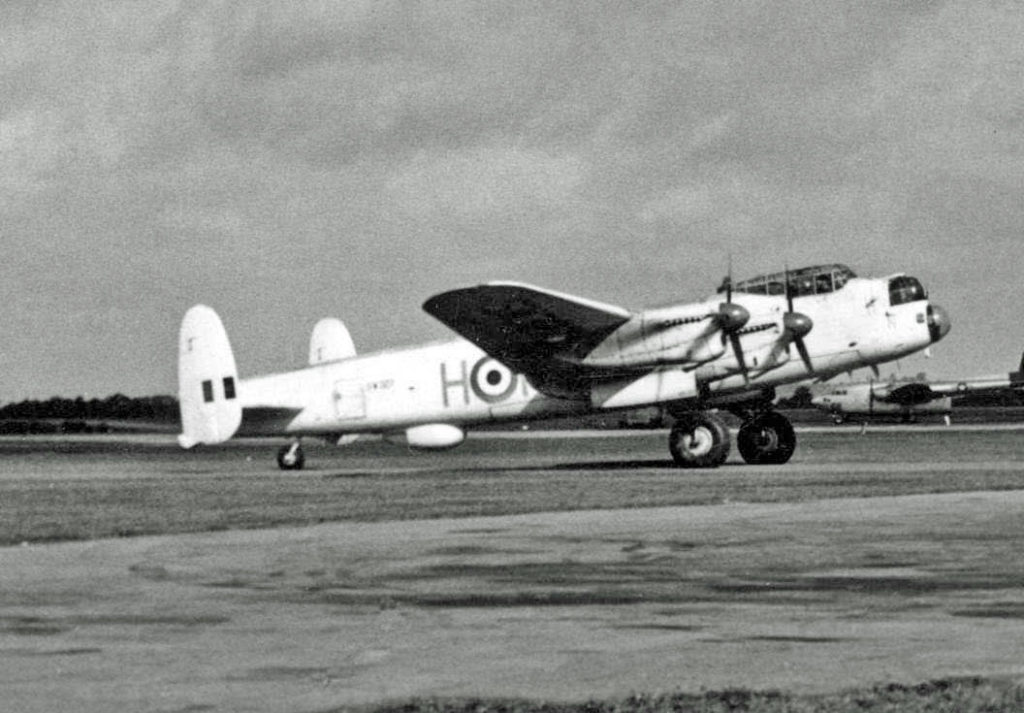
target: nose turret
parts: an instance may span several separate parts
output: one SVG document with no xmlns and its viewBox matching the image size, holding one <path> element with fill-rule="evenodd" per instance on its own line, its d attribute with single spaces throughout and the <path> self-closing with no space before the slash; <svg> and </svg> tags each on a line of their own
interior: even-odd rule
<svg viewBox="0 0 1024 713">
<path fill-rule="evenodd" d="M 927 309 L 927 317 L 930 336 L 933 343 L 942 339 L 951 330 L 951 322 L 947 312 L 942 308 L 936 305 L 929 305 Z"/>
</svg>

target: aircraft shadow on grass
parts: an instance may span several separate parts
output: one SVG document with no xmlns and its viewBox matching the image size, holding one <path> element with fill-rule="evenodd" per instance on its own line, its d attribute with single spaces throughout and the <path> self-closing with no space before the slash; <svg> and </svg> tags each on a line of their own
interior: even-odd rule
<svg viewBox="0 0 1024 713">
<path fill-rule="evenodd" d="M 477 473 L 550 472 L 592 471 L 601 472 L 636 471 L 670 471 L 676 475 L 682 476 L 677 465 L 670 459 L 630 459 L 618 460 L 549 463 L 517 466 L 475 467 L 423 467 L 389 470 L 345 470 L 325 469 L 320 477 L 324 479 L 344 479 L 377 478 L 395 476 L 435 476 L 441 474 L 461 475 Z M 751 465 L 738 461 L 725 464 L 726 467 L 734 466 L 739 467 Z"/>
</svg>

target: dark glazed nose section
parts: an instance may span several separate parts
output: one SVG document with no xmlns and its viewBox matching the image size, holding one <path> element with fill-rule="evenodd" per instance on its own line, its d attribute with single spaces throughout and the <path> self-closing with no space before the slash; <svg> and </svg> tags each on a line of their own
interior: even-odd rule
<svg viewBox="0 0 1024 713">
<path fill-rule="evenodd" d="M 951 323 L 947 312 L 942 308 L 936 305 L 930 305 L 927 309 L 928 319 L 928 324 L 931 340 L 933 343 L 942 339 L 951 330 Z"/>
</svg>

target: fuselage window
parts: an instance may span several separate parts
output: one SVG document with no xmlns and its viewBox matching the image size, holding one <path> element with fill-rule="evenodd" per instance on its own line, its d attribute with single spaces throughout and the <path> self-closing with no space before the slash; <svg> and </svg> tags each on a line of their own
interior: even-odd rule
<svg viewBox="0 0 1024 713">
<path fill-rule="evenodd" d="M 224 377 L 223 382 L 225 395 L 225 399 L 229 400 L 234 399 L 236 395 L 234 378 L 229 376 L 230 377 Z"/>
<path fill-rule="evenodd" d="M 204 402 L 209 403 L 214 400 L 213 387 L 212 381 L 208 380 L 202 381 L 202 386 L 203 396 Z"/>
<path fill-rule="evenodd" d="M 815 277 L 815 289 L 817 294 L 829 293 L 833 291 L 832 273 L 823 273 L 825 274 L 820 274 Z"/>
</svg>

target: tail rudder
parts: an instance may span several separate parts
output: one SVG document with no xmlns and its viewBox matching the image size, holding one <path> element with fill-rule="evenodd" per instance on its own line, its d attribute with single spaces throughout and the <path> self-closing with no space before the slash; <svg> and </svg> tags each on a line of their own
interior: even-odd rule
<svg viewBox="0 0 1024 713">
<path fill-rule="evenodd" d="M 324 363 L 354 356 L 356 355 L 356 350 L 352 339 L 348 330 L 338 318 L 325 318 L 317 322 L 311 335 L 309 353 L 309 364 L 313 366 Z"/>
<path fill-rule="evenodd" d="M 227 334 L 217 313 L 206 305 L 195 305 L 184 315 L 179 334 L 178 382 L 182 432 L 178 437 L 179 444 L 186 449 L 198 444 L 214 444 L 226 441 L 236 432 L 241 422 L 242 410 L 238 395 L 238 378 L 236 364 Z"/>
<path fill-rule="evenodd" d="M 1022 354 L 1021 362 L 1016 372 L 1011 372 L 1009 376 L 1011 384 L 1011 386 L 1018 387 L 1024 387 L 1024 354 Z"/>
</svg>

